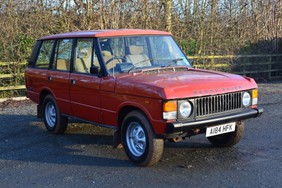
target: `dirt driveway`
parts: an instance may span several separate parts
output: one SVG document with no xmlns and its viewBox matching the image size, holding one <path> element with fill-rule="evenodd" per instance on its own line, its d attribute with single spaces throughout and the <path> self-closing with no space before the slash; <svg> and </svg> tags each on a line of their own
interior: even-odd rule
<svg viewBox="0 0 282 188">
<path fill-rule="evenodd" d="M 264 114 L 259 118 L 246 121 L 245 135 L 239 144 L 232 148 L 213 148 L 202 134 L 179 143 L 172 143 L 166 142 L 164 154 L 161 161 L 155 167 L 145 168 L 133 166 L 125 155 L 123 149 L 112 149 L 112 134 L 111 130 L 106 129 L 76 122 L 71 123 L 65 135 L 57 136 L 47 133 L 42 122 L 36 118 L 36 105 L 28 101 L 0 103 L 0 187 L 101 187 L 241 187 L 281 187 L 282 181 L 282 82 L 274 83 L 260 84 L 260 103 L 264 109 Z"/>
</svg>

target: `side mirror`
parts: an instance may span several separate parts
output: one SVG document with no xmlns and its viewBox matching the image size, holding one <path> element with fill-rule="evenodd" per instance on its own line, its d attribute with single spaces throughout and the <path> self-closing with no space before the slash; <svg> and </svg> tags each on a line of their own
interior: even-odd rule
<svg viewBox="0 0 282 188">
<path fill-rule="evenodd" d="M 91 66 L 90 69 L 90 74 L 97 74 L 95 75 L 99 74 L 99 67 L 97 66 Z"/>
</svg>

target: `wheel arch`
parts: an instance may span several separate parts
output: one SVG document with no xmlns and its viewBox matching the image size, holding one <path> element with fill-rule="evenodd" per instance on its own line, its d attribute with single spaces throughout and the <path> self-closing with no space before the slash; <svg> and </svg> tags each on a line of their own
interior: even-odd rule
<svg viewBox="0 0 282 188">
<path fill-rule="evenodd" d="M 118 113 L 118 129 L 115 131 L 113 141 L 113 146 L 114 148 L 118 148 L 121 143 L 121 137 L 122 125 L 123 121 L 127 114 L 131 112 L 132 111 L 137 111 L 143 114 L 145 118 L 147 118 L 148 121 L 155 135 L 155 132 L 154 127 L 153 127 L 149 117 L 146 112 L 139 107 L 132 105 L 126 105 L 121 108 L 120 109 Z"/>
<path fill-rule="evenodd" d="M 50 95 L 54 96 L 53 95 L 51 91 L 47 89 L 42 89 L 44 90 L 41 90 L 39 97 L 39 101 L 37 107 L 37 117 L 41 119 L 42 117 L 43 119 L 43 103 L 46 96 L 50 94 Z"/>
<path fill-rule="evenodd" d="M 53 95 L 51 91 L 47 89 L 43 89 L 40 93 L 39 100 L 39 104 L 42 105 L 45 97 L 50 94 L 50 95 L 54 96 Z"/>
<path fill-rule="evenodd" d="M 150 116 L 142 109 L 136 106 L 130 105 L 125 105 L 127 106 L 123 106 L 119 111 L 118 116 L 118 129 L 120 129 L 122 125 L 124 119 L 129 112 L 133 111 L 137 111 L 141 113 L 146 117 L 153 129 L 154 131 L 154 129 L 150 120 Z"/>
</svg>

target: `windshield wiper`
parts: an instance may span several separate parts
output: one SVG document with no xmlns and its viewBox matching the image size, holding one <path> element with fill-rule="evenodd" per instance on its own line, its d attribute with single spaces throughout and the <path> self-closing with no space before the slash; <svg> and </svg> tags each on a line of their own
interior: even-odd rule
<svg viewBox="0 0 282 188">
<path fill-rule="evenodd" d="M 134 70 L 139 68 L 141 67 L 137 67 L 133 65 L 133 67 L 128 70 L 128 74 L 129 73 Z"/>
<path fill-rule="evenodd" d="M 150 58 L 146 59 L 139 61 L 133 64 L 137 65 L 137 66 L 132 65 L 134 66 L 128 70 L 128 73 L 133 70 L 140 68 L 148 68 L 148 66 L 138 66 L 138 64 L 139 64 L 149 61 L 151 65 L 151 61 L 158 60 L 153 58 Z"/>
<path fill-rule="evenodd" d="M 170 60 L 169 61 L 168 65 L 162 66 L 159 67 L 166 67 L 175 66 L 173 65 L 177 64 L 178 61 L 182 61 L 184 59 L 182 58 L 178 58 Z M 141 68 L 150 68 L 146 66 L 147 67 L 142 67 L 134 66 L 128 70 L 128 74 L 129 73 L 134 70 Z M 157 60 L 162 60 L 160 59 L 147 59 L 140 61 L 134 64 L 138 64 L 146 61 Z"/>
<path fill-rule="evenodd" d="M 167 67 L 172 66 L 176 64 L 177 64 L 178 61 L 182 61 L 184 59 L 182 58 L 178 58 L 174 59 L 170 60 L 170 61 L 167 66 Z"/>
</svg>

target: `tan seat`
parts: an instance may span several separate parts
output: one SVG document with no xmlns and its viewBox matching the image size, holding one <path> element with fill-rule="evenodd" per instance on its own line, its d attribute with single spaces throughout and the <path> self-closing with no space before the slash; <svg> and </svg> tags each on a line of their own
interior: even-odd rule
<svg viewBox="0 0 282 188">
<path fill-rule="evenodd" d="M 75 68 L 75 72 L 88 73 L 90 73 L 91 61 L 91 49 L 87 48 L 82 48 L 84 49 L 80 49 L 77 56 L 75 63 L 74 70 Z"/>
<path fill-rule="evenodd" d="M 56 65 L 56 69 L 59 70 L 64 70 L 69 71 L 70 69 L 70 62 L 64 59 L 58 59 Z"/>
<path fill-rule="evenodd" d="M 151 66 L 151 63 L 147 55 L 143 53 L 143 47 L 141 46 L 131 45 L 133 46 L 129 46 L 129 53 L 131 54 L 126 56 L 126 61 L 133 64 L 134 66 L 139 67 Z"/>
<path fill-rule="evenodd" d="M 105 62 L 105 63 L 110 59 L 113 57 L 110 51 L 102 51 L 102 55 Z"/>
<path fill-rule="evenodd" d="M 110 51 L 102 51 L 103 58 L 105 63 L 106 63 L 111 59 L 113 58 L 113 56 Z M 116 64 L 120 63 L 119 59 L 113 59 L 106 65 L 108 70 L 110 70 L 110 69 L 115 67 L 116 65 Z"/>
</svg>

